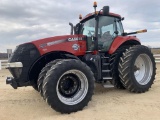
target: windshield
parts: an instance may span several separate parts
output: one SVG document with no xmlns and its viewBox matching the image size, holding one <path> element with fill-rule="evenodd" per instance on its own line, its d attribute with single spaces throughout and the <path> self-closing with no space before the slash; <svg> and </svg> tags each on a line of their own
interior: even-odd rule
<svg viewBox="0 0 160 120">
<path fill-rule="evenodd" d="M 81 24 L 81 28 L 80 33 L 81 34 L 85 35 L 89 37 L 93 36 L 95 32 L 95 18 L 93 18 Z"/>
</svg>

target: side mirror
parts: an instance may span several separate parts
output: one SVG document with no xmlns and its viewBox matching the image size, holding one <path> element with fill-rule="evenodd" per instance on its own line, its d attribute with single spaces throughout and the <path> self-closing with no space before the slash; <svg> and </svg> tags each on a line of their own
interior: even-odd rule
<svg viewBox="0 0 160 120">
<path fill-rule="evenodd" d="M 121 18 L 122 22 L 125 18 L 123 17 Z"/>
<path fill-rule="evenodd" d="M 103 9 L 103 15 L 108 15 L 109 13 L 109 6 L 104 6 Z"/>
</svg>

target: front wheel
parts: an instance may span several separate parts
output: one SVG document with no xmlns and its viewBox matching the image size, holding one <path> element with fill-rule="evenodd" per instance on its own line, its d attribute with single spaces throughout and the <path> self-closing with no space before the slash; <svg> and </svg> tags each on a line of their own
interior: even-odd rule
<svg viewBox="0 0 160 120">
<path fill-rule="evenodd" d="M 90 68 L 84 63 L 79 60 L 76 60 L 70 59 L 68 60 L 64 60 L 60 61 L 55 65 L 51 67 L 51 68 L 47 73 L 45 79 L 43 83 L 43 89 L 44 95 L 48 104 L 54 109 L 59 112 L 64 113 L 68 113 L 75 112 L 84 108 L 88 103 L 90 101 L 93 94 L 94 86 L 94 76 Z"/>
<path fill-rule="evenodd" d="M 43 95 L 43 91 L 42 87 L 43 81 L 46 76 L 47 71 L 51 69 L 50 68 L 54 65 L 59 61 L 63 59 L 57 59 L 53 61 L 52 61 L 45 65 L 45 66 L 41 71 L 39 75 L 37 83 L 38 89 L 38 90 L 40 93 L 43 98 L 44 96 Z M 45 99 L 45 98 L 44 97 L 44 99 Z"/>
<path fill-rule="evenodd" d="M 136 46 L 130 47 L 123 55 L 119 63 L 119 75 L 123 84 L 129 91 L 138 93 L 142 93 L 149 90 L 149 89 L 152 85 L 155 78 L 156 73 L 155 60 L 153 56 L 153 55 L 148 47 L 140 45 L 138 45 Z"/>
</svg>

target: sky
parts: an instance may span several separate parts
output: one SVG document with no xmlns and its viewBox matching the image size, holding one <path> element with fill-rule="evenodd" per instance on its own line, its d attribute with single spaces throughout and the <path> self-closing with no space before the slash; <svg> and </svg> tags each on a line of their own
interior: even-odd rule
<svg viewBox="0 0 160 120">
<path fill-rule="evenodd" d="M 23 0 L 0 0 L 0 52 L 6 52 L 7 49 L 12 49 L 14 50 L 17 45 L 27 42 L 40 39 L 54 36 L 70 34 L 70 27 L 67 23 L 72 22 L 74 25 L 79 22 L 79 14 L 85 15 L 94 11 L 93 4 L 94 0 L 86 0 L 82 1 L 78 0 Z M 146 33 L 136 35 L 141 41 L 145 45 L 155 47 L 160 47 L 160 0 L 102 0 L 97 0 L 98 5 L 97 10 L 100 10 L 103 6 L 110 5 L 110 12 L 119 14 L 126 19 L 123 22 L 124 28 L 126 32 L 130 32 L 143 29 L 147 29 L 149 31 Z"/>
</svg>

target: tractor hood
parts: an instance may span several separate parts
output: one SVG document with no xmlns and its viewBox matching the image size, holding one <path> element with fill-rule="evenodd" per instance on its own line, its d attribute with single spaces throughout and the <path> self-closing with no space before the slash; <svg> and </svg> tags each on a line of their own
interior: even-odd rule
<svg viewBox="0 0 160 120">
<path fill-rule="evenodd" d="M 66 35 L 62 36 L 58 36 L 47 38 L 42 39 L 30 42 L 35 45 L 39 51 L 41 55 L 46 54 L 50 52 L 58 51 L 62 51 L 77 55 L 81 55 L 85 54 L 86 49 L 86 45 L 85 36 L 81 35 Z"/>
</svg>

